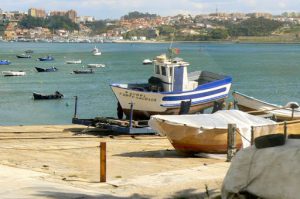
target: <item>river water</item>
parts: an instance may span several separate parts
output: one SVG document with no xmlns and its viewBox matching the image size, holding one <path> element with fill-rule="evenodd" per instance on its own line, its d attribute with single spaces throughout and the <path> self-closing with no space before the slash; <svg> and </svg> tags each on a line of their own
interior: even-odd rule
<svg viewBox="0 0 300 199">
<path fill-rule="evenodd" d="M 0 125 L 62 124 L 70 124 L 74 111 L 74 96 L 78 96 L 78 113 L 80 118 L 92 118 L 98 116 L 116 116 L 116 99 L 109 86 L 111 83 L 122 82 L 144 82 L 152 75 L 153 67 L 141 65 L 143 60 L 166 52 L 170 44 L 144 44 L 112 43 L 96 44 L 101 51 L 102 56 L 94 56 L 90 53 L 95 44 L 85 43 L 16 43 L 0 42 L 0 59 L 9 59 L 13 64 L 6 66 L 0 66 L 0 71 L 11 70 L 24 70 L 28 75 L 20 77 L 8 77 L 0 76 Z M 300 101 L 300 44 L 249 44 L 227 43 L 174 43 L 173 47 L 180 48 L 180 56 L 190 63 L 189 71 L 206 70 L 232 76 L 233 80 L 232 90 L 236 90 L 254 97 L 278 104 L 285 104 L 290 101 Z M 64 94 L 65 98 L 60 100 L 33 101 L 32 96 L 33 91 L 49 94 L 57 90 Z M 94 74 L 83 74 L 79 75 L 71 74 L 72 70 L 81 69 L 85 65 L 90 63 L 100 63 L 105 64 L 106 68 L 98 68 Z M 41 67 L 46 68 L 52 66 L 59 68 L 58 72 L 48 73 L 37 73 L 33 67 Z M 17 59 L 15 54 L 20 54 L 29 49 L 34 51 L 31 59 Z M 35 60 L 41 57 L 51 54 L 56 59 L 51 62 L 41 62 Z M 82 59 L 82 64 L 76 65 L 65 64 L 66 60 Z M 228 100 L 232 100 L 231 96 Z"/>
</svg>

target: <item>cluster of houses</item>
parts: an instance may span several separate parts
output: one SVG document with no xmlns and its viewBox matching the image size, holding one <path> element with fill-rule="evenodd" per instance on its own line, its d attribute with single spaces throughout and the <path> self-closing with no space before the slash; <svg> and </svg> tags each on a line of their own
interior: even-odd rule
<svg viewBox="0 0 300 199">
<path fill-rule="evenodd" d="M 59 39 L 74 41 L 101 41 L 106 40 L 110 41 L 115 40 L 123 40 L 123 36 L 126 32 L 139 29 L 153 29 L 155 32 L 157 27 L 164 25 L 182 25 L 186 27 L 181 30 L 183 34 L 199 34 L 199 31 L 195 31 L 195 29 L 200 30 L 219 28 L 219 27 L 210 23 L 213 20 L 238 22 L 253 17 L 262 17 L 279 21 L 300 24 L 300 13 L 293 12 L 275 16 L 269 13 L 224 13 L 218 12 L 209 14 L 193 16 L 189 15 L 180 15 L 164 17 L 159 16 L 148 18 L 127 19 L 121 18 L 120 20 L 112 21 L 107 21 L 107 26 L 113 25 L 115 28 L 108 29 L 107 32 L 101 34 L 93 37 L 90 37 L 92 30 L 85 26 L 85 22 L 91 22 L 95 21 L 94 17 L 88 16 L 77 16 L 77 12 L 75 10 L 61 11 L 52 11 L 48 13 L 42 9 L 30 8 L 27 13 L 18 11 L 5 12 L 0 9 L 0 36 L 4 40 L 33 41 L 53 40 L 53 38 Z M 46 28 L 39 27 L 31 29 L 21 29 L 17 26 L 19 21 L 26 15 L 37 17 L 45 18 L 48 16 L 65 16 L 74 22 L 80 24 L 80 30 L 71 32 L 64 30 L 50 30 Z M 130 40 L 147 40 L 146 36 L 132 36 Z M 1 23 L 2 25 L 2 31 L 1 28 Z"/>
</svg>

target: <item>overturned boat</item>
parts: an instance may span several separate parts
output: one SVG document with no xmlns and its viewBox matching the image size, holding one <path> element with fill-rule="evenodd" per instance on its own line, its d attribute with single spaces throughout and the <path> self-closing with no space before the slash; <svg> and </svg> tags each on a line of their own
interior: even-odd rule
<svg viewBox="0 0 300 199">
<path fill-rule="evenodd" d="M 132 107 L 134 119 L 149 119 L 150 115 L 161 114 L 166 114 L 170 115 L 175 114 L 179 114 L 180 108 L 182 102 L 190 102 L 188 113 L 196 113 L 213 106 L 215 101 L 222 103 L 227 98 L 231 86 L 232 78 L 229 76 L 222 75 L 206 71 L 199 71 L 188 74 L 187 69 L 190 64 L 179 58 L 169 58 L 165 55 L 160 56 L 157 56 L 154 62 L 154 75 L 148 79 L 148 82 L 144 83 L 130 83 L 126 84 L 118 83 L 111 84 L 111 87 L 118 101 L 118 117 L 122 119 L 122 112 L 124 112 L 128 118 L 130 115 L 131 105 Z"/>
<path fill-rule="evenodd" d="M 274 118 L 275 120 L 280 121 L 299 120 L 300 118 L 300 110 L 299 106 L 297 102 L 289 102 L 284 106 L 269 103 L 255 98 L 241 93 L 236 91 L 235 91 L 231 94 L 234 98 L 234 102 L 237 106 L 239 110 L 245 111 L 250 113 L 256 115 L 268 114 Z"/>
<path fill-rule="evenodd" d="M 228 124 L 236 124 L 236 148 L 247 147 L 250 145 L 251 137 L 251 127 L 255 127 L 254 131 L 255 136 L 269 134 L 277 132 L 277 123 L 271 120 L 256 116 L 237 110 L 221 110 L 212 114 L 175 115 L 152 115 L 149 121 L 149 126 L 161 135 L 166 136 L 175 149 L 179 152 L 185 154 L 208 153 L 227 153 Z"/>
</svg>

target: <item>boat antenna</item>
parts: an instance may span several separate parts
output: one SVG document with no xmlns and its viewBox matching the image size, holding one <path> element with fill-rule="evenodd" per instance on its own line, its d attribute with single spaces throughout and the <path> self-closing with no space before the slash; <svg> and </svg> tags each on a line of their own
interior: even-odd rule
<svg viewBox="0 0 300 199">
<path fill-rule="evenodd" d="M 170 44 L 168 51 L 169 51 L 169 57 L 172 58 L 173 56 L 172 46 L 174 41 L 175 34 L 175 30 L 176 30 L 174 26 L 172 36 Z"/>
</svg>

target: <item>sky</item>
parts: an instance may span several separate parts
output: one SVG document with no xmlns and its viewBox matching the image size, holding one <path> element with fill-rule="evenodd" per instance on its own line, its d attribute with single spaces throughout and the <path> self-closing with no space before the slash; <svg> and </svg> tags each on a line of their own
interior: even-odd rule
<svg viewBox="0 0 300 199">
<path fill-rule="evenodd" d="M 45 9 L 47 12 L 53 10 L 67 10 L 72 9 L 76 10 L 79 16 L 92 16 L 98 19 L 118 19 L 122 16 L 134 11 L 145 12 L 162 16 L 173 16 L 179 14 L 190 14 L 192 15 L 214 13 L 217 9 L 220 12 L 241 12 L 245 13 L 258 12 L 267 12 L 275 14 L 280 14 L 284 12 L 300 12 L 300 5 L 299 0 L 0 0 L 0 8 L 4 11 L 26 11 L 30 8 L 36 8 Z"/>
</svg>

